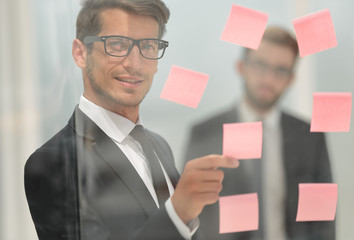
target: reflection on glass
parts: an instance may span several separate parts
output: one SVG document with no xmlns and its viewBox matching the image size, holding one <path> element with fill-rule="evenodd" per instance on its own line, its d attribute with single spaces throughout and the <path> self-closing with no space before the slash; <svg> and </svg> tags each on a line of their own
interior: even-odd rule
<svg viewBox="0 0 354 240">
<path fill-rule="evenodd" d="M 193 131 L 186 160 L 208 154 L 222 153 L 222 123 L 262 121 L 264 129 L 263 150 L 262 159 L 257 159 L 242 161 L 238 169 L 224 169 L 225 177 L 222 195 L 250 193 L 257 192 L 260 197 L 260 225 L 257 231 L 219 235 L 219 213 L 218 204 L 207 206 L 199 217 L 200 225 L 193 239 L 199 236 L 199 232 L 203 233 L 205 239 L 226 239 L 236 237 L 242 237 L 248 239 L 262 239 L 266 236 L 270 239 L 314 239 L 334 239 L 334 222 L 295 222 L 299 183 L 332 182 L 332 177 L 324 135 L 319 133 L 309 133 L 309 125 L 277 108 L 280 98 L 292 82 L 297 55 L 292 52 L 291 48 L 268 39 L 264 41 L 258 51 L 246 50 L 244 57 L 237 67 L 244 80 L 245 92 L 244 98 L 229 111 L 211 120 L 210 125 L 205 123 Z M 115 145 L 120 142 L 109 134 L 114 131 L 110 128 L 106 131 L 93 119 L 101 114 L 91 114 L 77 107 L 67 126 L 58 134 L 33 154 L 27 162 L 25 173 L 26 193 L 32 216 L 40 239 L 170 239 L 181 238 L 180 233 L 171 221 L 170 216 L 152 195 L 143 177 L 144 171 L 149 176 L 149 163 L 140 166 L 142 170 L 126 159 L 127 152 L 123 152 Z M 107 67 L 107 62 L 91 58 L 80 63 L 88 65 L 86 74 L 91 83 L 104 84 L 94 80 L 112 78 L 127 85 L 138 85 L 136 78 L 152 74 L 157 68 L 147 59 L 141 60 L 152 68 L 144 75 L 135 72 L 129 72 L 130 76 L 121 76 L 121 72 L 116 69 L 109 74 L 104 75 L 105 71 L 95 71 L 99 67 Z M 169 165 L 164 165 L 163 169 L 168 175 L 167 182 L 172 193 L 177 181 L 177 173 L 171 163 L 173 158 L 169 148 L 159 136 L 151 134 L 152 139 L 163 142 L 155 148 L 160 160 L 169 159 Z M 88 46 L 80 45 L 86 35 L 82 34 L 76 44 L 87 49 L 89 57 L 105 56 L 115 50 L 117 42 L 110 43 L 110 50 L 104 49 L 105 44 L 96 42 Z M 142 52 L 141 48 L 150 49 L 151 42 L 129 42 L 124 48 L 124 56 L 133 57 L 142 56 L 155 59 L 151 52 Z M 115 85 L 104 85 L 109 97 L 128 101 L 132 99 L 114 95 Z M 160 27 L 158 36 L 129 36 L 133 39 L 148 38 L 160 38 L 164 30 Z M 113 58 L 116 64 L 125 57 Z M 90 36 L 100 34 L 89 32 Z M 108 34 L 122 34 L 120 31 Z M 129 139 L 129 132 L 124 135 Z"/>
</svg>

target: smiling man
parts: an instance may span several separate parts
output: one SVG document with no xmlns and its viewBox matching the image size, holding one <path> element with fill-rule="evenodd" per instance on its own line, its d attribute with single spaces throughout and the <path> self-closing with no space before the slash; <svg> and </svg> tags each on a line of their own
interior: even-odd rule
<svg viewBox="0 0 354 240">
<path fill-rule="evenodd" d="M 296 217 L 299 183 L 324 183 L 332 181 L 331 169 L 324 134 L 320 133 L 311 133 L 309 124 L 283 111 L 279 103 L 282 96 L 295 79 L 295 67 L 298 60 L 298 48 L 296 39 L 287 31 L 281 28 L 273 26 L 266 29 L 261 44 L 257 50 L 244 49 L 242 59 L 235 64 L 235 68 L 241 77 L 244 88 L 244 93 L 242 99 L 230 108 L 195 125 L 192 129 L 186 153 L 186 161 L 193 158 L 207 154 L 222 154 L 223 123 L 263 121 L 263 140 L 262 159 L 244 160 L 236 171 L 225 170 L 225 174 L 222 196 L 257 192 L 259 197 L 260 211 L 259 227 L 258 231 L 223 234 L 219 234 L 219 207 L 217 203 L 206 207 L 200 217 L 201 222 L 200 227 L 206 238 L 211 240 L 218 239 L 282 240 L 287 239 L 291 240 L 300 239 L 304 240 L 323 239 L 330 240 L 335 239 L 335 233 L 334 222 L 295 222 Z"/>
<path fill-rule="evenodd" d="M 157 60 L 169 44 L 165 41 L 157 39 L 159 35 L 158 23 L 153 17 L 141 15 L 132 14 L 120 9 L 106 9 L 101 15 L 101 21 L 102 27 L 99 36 L 84 36 L 83 41 L 76 39 L 73 44 L 73 55 L 76 62 L 83 71 L 84 87 L 84 97 L 98 105 L 123 116 L 134 122 L 138 120 L 138 109 L 141 102 L 150 89 L 154 76 L 157 71 Z M 82 43 L 93 44 L 90 54 L 85 55 L 85 45 Z M 144 39 L 139 41 L 134 42 L 134 39 Z M 130 56 L 124 58 L 124 55 Z"/>
<path fill-rule="evenodd" d="M 236 168 L 239 161 L 218 155 L 210 155 L 192 160 L 186 166 L 180 178 L 175 166 L 172 153 L 168 144 L 162 137 L 144 128 L 139 113 L 140 104 L 151 87 L 158 63 L 168 46 L 168 42 L 162 39 L 170 12 L 161 0 L 85 0 L 77 19 L 77 38 L 73 41 L 72 54 L 75 62 L 82 71 L 84 92 L 68 124 L 56 135 L 32 154 L 25 165 L 25 190 L 32 217 L 40 240 L 57 239 L 95 240 L 114 239 L 134 240 L 199 239 L 198 227 L 199 223 L 198 217 L 205 205 L 215 203 L 222 188 L 223 171 L 218 168 Z"/>
</svg>

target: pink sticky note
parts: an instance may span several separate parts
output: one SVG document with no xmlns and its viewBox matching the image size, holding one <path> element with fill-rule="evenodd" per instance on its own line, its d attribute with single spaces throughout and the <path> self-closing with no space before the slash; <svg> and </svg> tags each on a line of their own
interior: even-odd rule
<svg viewBox="0 0 354 240">
<path fill-rule="evenodd" d="M 258 197 L 257 193 L 253 193 L 249 194 L 245 194 L 237 195 L 230 196 L 220 197 L 219 201 L 220 215 L 220 233 L 228 233 L 235 232 L 252 231 L 258 229 L 259 219 L 259 214 Z"/>
<path fill-rule="evenodd" d="M 318 184 L 299 184 L 299 196 L 298 209 L 297 214 L 296 221 L 333 221 L 335 217 L 337 202 L 337 184 Z"/>
<path fill-rule="evenodd" d="M 295 29 L 296 34 L 298 43 L 300 56 L 302 57 L 332 48 L 337 46 L 337 41 L 334 27 L 329 10 L 325 9 L 303 17 L 293 20 L 293 24 Z"/>
<path fill-rule="evenodd" d="M 310 132 L 348 132 L 350 128 L 351 115 L 352 97 L 351 93 L 313 93 L 313 105 L 311 125 Z"/>
<path fill-rule="evenodd" d="M 261 158 L 262 152 L 262 122 L 254 122 L 250 123 L 241 123 L 223 124 L 223 155 L 240 159 L 248 159 Z"/>
<path fill-rule="evenodd" d="M 243 7 L 237 5 L 233 5 L 228 19 L 221 37 L 221 41 L 222 40 L 256 50 L 259 46 L 265 30 L 266 28 L 268 18 L 268 14 L 255 10 Z"/>
<path fill-rule="evenodd" d="M 197 107 L 206 88 L 209 76 L 206 74 L 201 73 L 187 69 L 177 66 L 172 66 L 171 70 L 160 97 L 167 100 L 184 105 L 194 108 Z"/>
</svg>

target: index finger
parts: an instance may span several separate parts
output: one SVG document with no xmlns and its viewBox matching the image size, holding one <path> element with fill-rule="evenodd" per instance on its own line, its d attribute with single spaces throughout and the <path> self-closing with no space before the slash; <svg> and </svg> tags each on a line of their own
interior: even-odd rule
<svg viewBox="0 0 354 240">
<path fill-rule="evenodd" d="M 238 159 L 228 157 L 220 155 L 208 155 L 203 157 L 195 159 L 189 162 L 189 165 L 194 168 L 199 169 L 214 169 L 222 167 L 223 168 L 236 168 L 240 165 Z"/>
</svg>

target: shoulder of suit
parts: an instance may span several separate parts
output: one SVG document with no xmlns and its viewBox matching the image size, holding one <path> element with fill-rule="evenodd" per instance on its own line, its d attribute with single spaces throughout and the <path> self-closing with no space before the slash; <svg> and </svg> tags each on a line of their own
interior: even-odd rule
<svg viewBox="0 0 354 240">
<path fill-rule="evenodd" d="M 75 133 L 72 128 L 67 125 L 65 127 L 58 132 L 35 151 L 32 155 L 35 155 L 43 153 L 49 153 L 53 155 L 63 156 L 74 149 L 76 145 L 75 142 L 76 138 L 75 137 Z"/>
<path fill-rule="evenodd" d="M 290 125 L 300 126 L 308 128 L 310 127 L 310 123 L 309 122 L 305 120 L 300 118 L 301 117 L 296 116 L 285 111 L 282 111 L 282 122 L 286 124 L 292 124 Z"/>
<path fill-rule="evenodd" d="M 75 134 L 71 128 L 67 125 L 50 139 L 46 142 L 34 152 L 30 155 L 25 165 L 25 174 L 28 180 L 39 177 L 40 178 L 47 176 L 49 176 L 54 173 L 59 174 L 64 173 L 69 166 L 70 161 L 65 161 L 76 158 L 76 153 Z M 51 180 L 54 178 L 49 178 L 47 179 Z"/>
<path fill-rule="evenodd" d="M 284 112 L 282 112 L 282 128 L 287 134 L 292 135 L 300 135 L 312 138 L 323 137 L 324 135 L 323 133 L 319 132 L 310 132 L 310 123 L 307 121 L 291 114 Z"/>
</svg>

